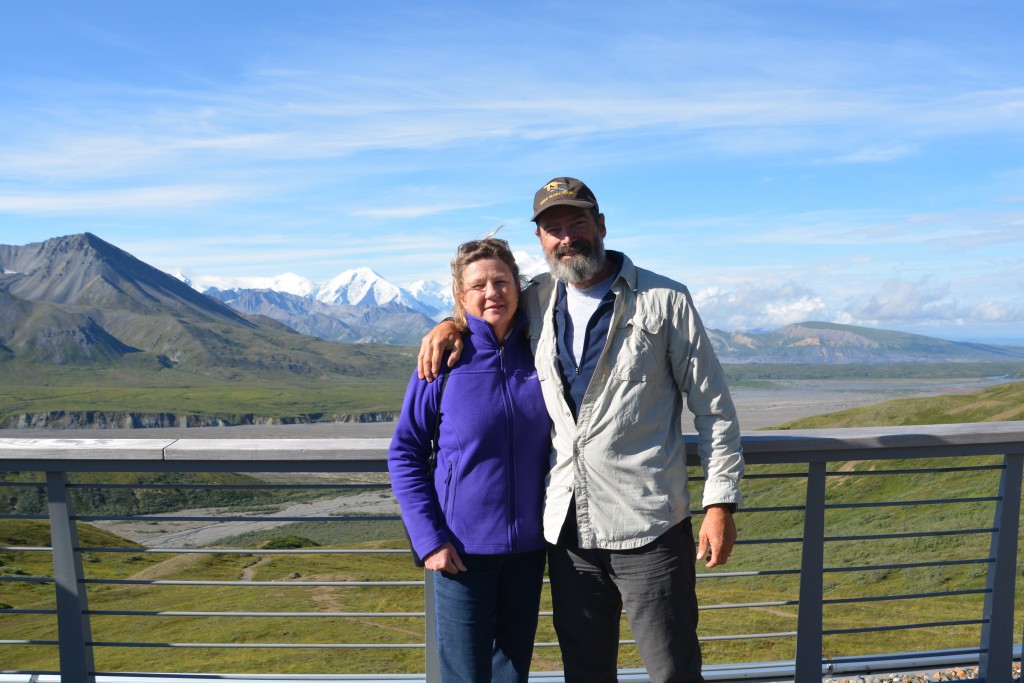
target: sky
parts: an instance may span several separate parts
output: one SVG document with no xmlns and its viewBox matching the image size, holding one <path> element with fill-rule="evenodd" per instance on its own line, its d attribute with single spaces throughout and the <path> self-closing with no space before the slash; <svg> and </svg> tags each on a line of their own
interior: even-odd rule
<svg viewBox="0 0 1024 683">
<path fill-rule="evenodd" d="M 1024 4 L 1016 0 L 696 0 L 684 2 L 368 2 L 296 0 L 34 0 L 0 0 L 0 244 L 26 244 L 88 231 L 160 269 L 201 281 L 236 282 L 292 272 L 321 283 L 350 268 L 367 267 L 401 287 L 422 279 L 446 282 L 454 247 L 497 227 L 525 262 L 542 259 L 530 218 L 534 192 L 554 176 L 578 176 L 594 190 L 609 228 L 605 246 L 689 286 L 707 327 L 761 332 L 808 319 L 898 330 L 954 340 L 1024 344 Z"/>
</svg>

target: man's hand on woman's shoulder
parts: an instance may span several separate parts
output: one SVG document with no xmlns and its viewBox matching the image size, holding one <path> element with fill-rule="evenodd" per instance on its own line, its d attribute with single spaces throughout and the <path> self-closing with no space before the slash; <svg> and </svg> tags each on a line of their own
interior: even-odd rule
<svg viewBox="0 0 1024 683">
<path fill-rule="evenodd" d="M 446 350 L 451 349 L 451 353 L 448 360 L 448 367 L 451 368 L 457 361 L 463 348 L 462 338 L 454 322 L 446 320 L 439 323 L 421 340 L 421 345 L 418 357 L 417 371 L 419 378 L 434 381 L 439 375 L 441 361 Z"/>
</svg>

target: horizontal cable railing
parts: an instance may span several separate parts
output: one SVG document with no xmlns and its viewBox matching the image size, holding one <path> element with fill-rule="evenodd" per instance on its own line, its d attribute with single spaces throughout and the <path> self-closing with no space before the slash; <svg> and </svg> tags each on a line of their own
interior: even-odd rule
<svg viewBox="0 0 1024 683">
<path fill-rule="evenodd" d="M 0 675 L 60 675 L 63 683 L 129 676 L 154 679 L 183 673 L 182 665 L 140 673 L 151 658 L 130 651 L 208 651 L 208 656 L 188 655 L 188 672 L 208 665 L 206 678 L 277 677 L 281 680 L 315 680 L 327 671 L 355 680 L 437 679 L 432 641 L 432 575 L 412 568 L 386 481 L 386 440 L 272 439 L 93 440 L 0 438 L 0 489 L 10 504 L 0 519 L 21 523 L 49 522 L 52 544 L 14 543 L 0 547 Z M 889 429 L 760 433 L 743 438 L 749 470 L 742 487 L 748 504 L 736 517 L 741 539 L 727 567 L 697 573 L 707 680 L 815 680 L 834 671 L 879 671 L 880 662 L 941 661 L 977 665 L 986 681 L 1009 680 L 1012 659 L 1019 656 L 1020 611 L 1015 612 L 1024 422 Z M 210 526 L 275 524 L 286 536 L 294 523 L 328 525 L 363 525 L 394 544 L 359 543 L 363 547 L 194 547 L 188 544 L 120 547 L 79 539 L 86 523 L 117 533 L 119 525 Z M 542 606 L 533 681 L 558 681 L 557 643 L 550 625 L 551 608 Z M 385 509 L 364 513 L 296 512 L 300 507 L 327 496 L 343 499 L 370 493 L 386 497 Z M 124 481 L 123 476 L 198 474 L 273 474 L 272 482 Z M 646 680 L 625 619 L 620 680 Z M 103 512 L 112 499 L 164 504 L 175 495 L 177 510 L 128 514 Z M 52 576 L 25 574 L 15 558 L 52 553 Z M 361 674 L 372 651 L 396 652 L 377 674 Z M 191 562 L 182 573 L 148 574 L 164 558 Z M 362 625 L 361 639 L 332 638 L 342 622 Z M 263 591 L 265 605 L 234 597 L 233 590 Z M 238 651 L 307 651 L 298 655 L 227 655 Z M 300 562 L 292 575 L 275 576 L 276 562 Z M 228 500 L 226 491 L 285 498 Z M 299 475 L 333 479 L 328 483 L 295 483 Z M 234 674 L 220 662 L 253 670 L 253 674 Z M 354 576 L 336 576 L 344 562 L 365 562 L 345 569 Z M 302 607 L 287 609 L 276 603 L 301 600 Z M 16 606 L 4 600 L 33 591 Z M 692 470 L 695 492 L 701 483 L 697 467 Z M 340 481 L 357 475 L 374 481 Z M 206 591 L 201 599 L 183 592 Z"/>
</svg>

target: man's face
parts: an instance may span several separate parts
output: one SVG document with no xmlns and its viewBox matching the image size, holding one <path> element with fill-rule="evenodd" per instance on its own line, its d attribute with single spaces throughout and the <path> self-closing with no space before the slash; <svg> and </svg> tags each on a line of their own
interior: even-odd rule
<svg viewBox="0 0 1024 683">
<path fill-rule="evenodd" d="M 606 233 L 603 215 L 594 216 L 589 210 L 570 206 L 556 206 L 543 212 L 537 219 L 537 233 L 552 275 L 562 281 L 575 284 L 589 282 L 601 271 L 605 260 L 603 238 Z"/>
</svg>

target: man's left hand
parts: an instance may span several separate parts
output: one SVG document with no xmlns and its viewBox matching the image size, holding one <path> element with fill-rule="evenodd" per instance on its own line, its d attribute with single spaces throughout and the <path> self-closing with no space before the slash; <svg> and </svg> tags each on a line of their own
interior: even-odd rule
<svg viewBox="0 0 1024 683">
<path fill-rule="evenodd" d="M 699 531 L 699 544 L 697 552 L 697 560 L 707 557 L 706 566 L 710 568 L 726 564 L 734 546 L 737 536 L 733 515 L 730 506 L 724 505 L 710 505 L 705 511 L 705 516 Z M 710 557 L 707 556 L 710 548 Z"/>
</svg>

